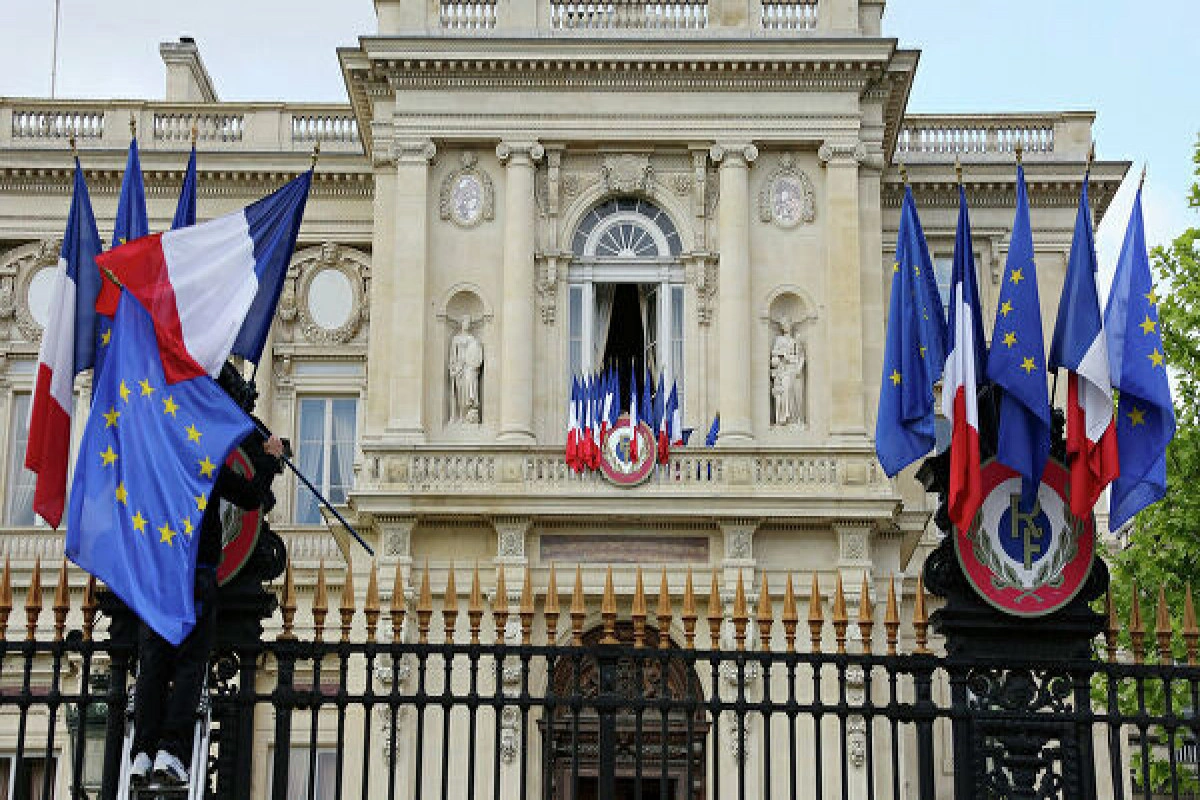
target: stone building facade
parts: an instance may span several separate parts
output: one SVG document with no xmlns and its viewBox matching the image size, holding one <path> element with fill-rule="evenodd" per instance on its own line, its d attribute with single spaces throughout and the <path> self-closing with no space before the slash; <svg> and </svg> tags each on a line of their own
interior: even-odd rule
<svg viewBox="0 0 1200 800">
<path fill-rule="evenodd" d="M 634 565 L 665 565 L 676 592 L 686 566 L 720 571 L 729 594 L 736 576 L 766 573 L 777 593 L 788 575 L 842 576 L 853 607 L 864 575 L 877 596 L 893 574 L 907 603 L 927 544 L 931 503 L 910 476 L 888 481 L 874 457 L 873 432 L 885 329 L 885 312 L 905 164 L 942 282 L 947 283 L 957 207 L 954 159 L 960 159 L 971 209 L 984 315 L 990 330 L 1014 208 L 1014 148 L 1024 148 L 1047 334 L 1063 278 L 1094 114 L 1087 112 L 931 116 L 906 113 L 919 55 L 885 36 L 884 0 L 717 0 L 592 4 L 561 0 L 375 0 L 379 28 L 339 52 L 348 104 L 222 103 L 193 43 L 165 43 L 166 97 L 146 101 L 0 98 L 0 485 L 4 486 L 0 546 L 25 584 L 34 560 L 58 561 L 63 537 L 32 520 L 29 476 L 21 468 L 28 405 L 52 267 L 65 221 L 71 170 L 67 135 L 76 133 L 103 237 L 111 230 L 132 117 L 138 128 L 152 230 L 169 226 L 194 121 L 198 129 L 202 218 L 247 205 L 304 168 L 317 141 L 322 154 L 271 340 L 257 372 L 262 418 L 295 445 L 300 463 L 374 545 L 384 570 L 428 563 L 439 587 L 453 563 L 507 570 L 512 588 L 525 568 L 542 577 L 550 564 L 581 565 L 589 601 L 598 600 L 606 566 L 614 565 L 617 594 L 632 592 Z M 615 362 L 636 364 L 677 381 L 690 442 L 640 486 L 626 489 L 564 465 L 566 402 L 572 374 Z M 310 592 L 318 561 L 356 571 L 361 593 L 369 563 L 289 477 L 272 521 L 288 543 L 301 594 Z M 1092 197 L 1099 220 L 1128 168 L 1125 162 L 1100 162 L 1092 169 Z M 720 412 L 718 447 L 703 448 L 704 432 Z M 87 383 L 80 383 L 77 429 L 86 409 Z"/>
</svg>

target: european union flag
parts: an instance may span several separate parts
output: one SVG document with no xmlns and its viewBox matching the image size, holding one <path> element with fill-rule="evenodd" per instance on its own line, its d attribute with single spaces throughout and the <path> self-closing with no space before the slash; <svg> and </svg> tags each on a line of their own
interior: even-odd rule
<svg viewBox="0 0 1200 800">
<path fill-rule="evenodd" d="M 69 505 L 66 553 L 71 560 L 101 580 L 163 638 L 178 646 L 195 624 L 194 583 L 200 522 L 218 473 L 232 448 L 252 430 L 252 420 L 206 375 L 167 385 L 150 315 L 135 298 L 123 291 L 113 323 L 108 356 L 94 383 L 94 399 L 77 458 Z"/>
<path fill-rule="evenodd" d="M 892 277 L 883 370 L 876 427 L 876 452 L 885 472 L 891 477 L 931 450 L 935 443 L 933 381 L 941 372 L 945 358 L 944 314 L 935 285 L 932 297 L 923 284 L 932 271 L 910 189 L 906 187 Z"/>
<path fill-rule="evenodd" d="M 644 422 L 650 427 L 652 431 L 656 430 L 656 423 L 654 419 L 653 400 L 653 392 L 654 382 L 648 365 L 645 372 L 645 378 L 642 387 L 642 395 L 639 408 L 640 421 Z"/>
<path fill-rule="evenodd" d="M 193 225 L 196 221 L 197 199 L 197 176 L 196 149 L 193 143 L 171 228 L 176 229 Z"/>
<path fill-rule="evenodd" d="M 1165 364 L 1162 338 L 1158 326 L 1157 294 L 1153 283 L 1146 249 L 1140 186 L 1129 222 L 1104 318 L 1112 385 L 1119 391 L 1117 414 L 1117 435 L 1119 459 L 1119 476 L 1111 485 L 1109 528 L 1116 530 L 1127 522 L 1140 510 L 1164 497 L 1166 490 L 1166 449 L 1177 429 Z"/>
<path fill-rule="evenodd" d="M 1022 165 L 1018 165 L 1016 210 L 998 304 L 987 367 L 988 378 L 1001 389 L 997 459 L 1022 475 L 1022 510 L 1028 511 L 1033 507 L 1050 449 L 1051 415 L 1046 380 L 1045 352 L 1027 193 Z"/>
<path fill-rule="evenodd" d="M 111 246 L 115 247 L 137 238 L 148 235 L 149 231 L 147 215 L 144 183 L 136 137 L 130 143 L 114 227 L 113 237 Z"/>
</svg>

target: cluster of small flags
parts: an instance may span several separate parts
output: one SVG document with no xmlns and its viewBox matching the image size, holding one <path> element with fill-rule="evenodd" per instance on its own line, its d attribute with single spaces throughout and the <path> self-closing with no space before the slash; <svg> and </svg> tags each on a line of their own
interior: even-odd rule
<svg viewBox="0 0 1200 800">
<path fill-rule="evenodd" d="M 567 465 L 577 472 L 599 469 L 601 451 L 608 434 L 620 424 L 628 425 L 630 432 L 630 460 L 639 461 L 639 437 L 635 434 L 639 423 L 645 423 L 653 433 L 656 462 L 667 464 L 671 447 L 683 445 L 682 413 L 679 405 L 677 385 L 673 379 L 668 392 L 665 377 L 661 375 L 656 389 L 652 374 L 647 371 L 639 387 L 636 369 L 630 368 L 630 393 L 625 421 L 621 422 L 620 380 L 615 366 L 601 372 L 573 377 L 567 411 L 567 436 L 565 458 Z"/>
<path fill-rule="evenodd" d="M 931 272 L 930 260 L 910 188 L 905 190 L 895 258 L 875 443 L 880 462 L 890 476 L 929 453 L 934 445 L 934 384 L 944 376 L 942 411 L 951 422 L 949 516 L 961 530 L 969 527 L 982 500 L 977 393 L 989 383 L 1000 400 L 996 459 L 1022 476 L 1022 509 L 1032 508 L 1051 449 L 1051 401 L 1047 389 L 1047 367 L 1068 371 L 1066 439 L 1072 513 L 1081 518 L 1089 514 L 1106 487 L 1112 484 L 1109 527 L 1115 531 L 1148 505 L 1163 498 L 1166 488 L 1165 454 L 1176 428 L 1158 323 L 1157 298 L 1146 249 L 1139 187 L 1106 309 L 1100 307 L 1087 175 L 1083 182 L 1073 242 L 1048 361 L 1044 345 L 1029 207 L 1023 167 L 1017 164 L 1016 211 L 989 349 L 985 346 L 965 192 L 960 188 L 960 204 L 947 323 Z M 1114 418 L 1112 390 L 1120 392 Z"/>
</svg>

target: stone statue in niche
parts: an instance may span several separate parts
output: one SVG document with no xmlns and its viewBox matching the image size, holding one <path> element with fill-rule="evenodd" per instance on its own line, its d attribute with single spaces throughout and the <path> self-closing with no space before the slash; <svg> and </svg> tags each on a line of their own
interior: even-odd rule
<svg viewBox="0 0 1200 800">
<path fill-rule="evenodd" d="M 806 353 L 804 345 L 797 337 L 796 332 L 799 322 L 794 322 L 790 316 L 785 314 L 775 322 L 779 330 L 773 341 L 770 354 L 770 372 L 773 415 L 773 424 L 778 426 L 804 424 L 807 419 L 805 399 L 806 395 Z"/>
<path fill-rule="evenodd" d="M 483 363 L 483 350 L 482 345 L 476 336 L 469 331 L 472 320 L 470 314 L 464 314 L 460 319 L 460 329 L 451 340 L 448 364 L 448 371 L 451 385 L 450 404 L 450 422 L 477 424 L 481 422 L 480 394 L 480 376 Z"/>
</svg>

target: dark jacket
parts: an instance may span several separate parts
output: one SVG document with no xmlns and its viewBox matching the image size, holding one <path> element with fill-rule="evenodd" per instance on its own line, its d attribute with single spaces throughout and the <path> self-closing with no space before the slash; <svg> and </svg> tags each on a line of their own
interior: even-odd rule
<svg viewBox="0 0 1200 800">
<path fill-rule="evenodd" d="M 256 431 L 247 436 L 240 444 L 254 468 L 254 477 L 252 481 L 223 465 L 219 471 L 200 524 L 197 566 L 214 568 L 220 564 L 223 546 L 223 527 L 220 509 L 222 499 L 244 510 L 250 510 L 261 507 L 266 515 L 274 505 L 275 499 L 270 487 L 274 477 L 283 469 L 280 461 L 263 451 L 264 437 Z"/>
</svg>

